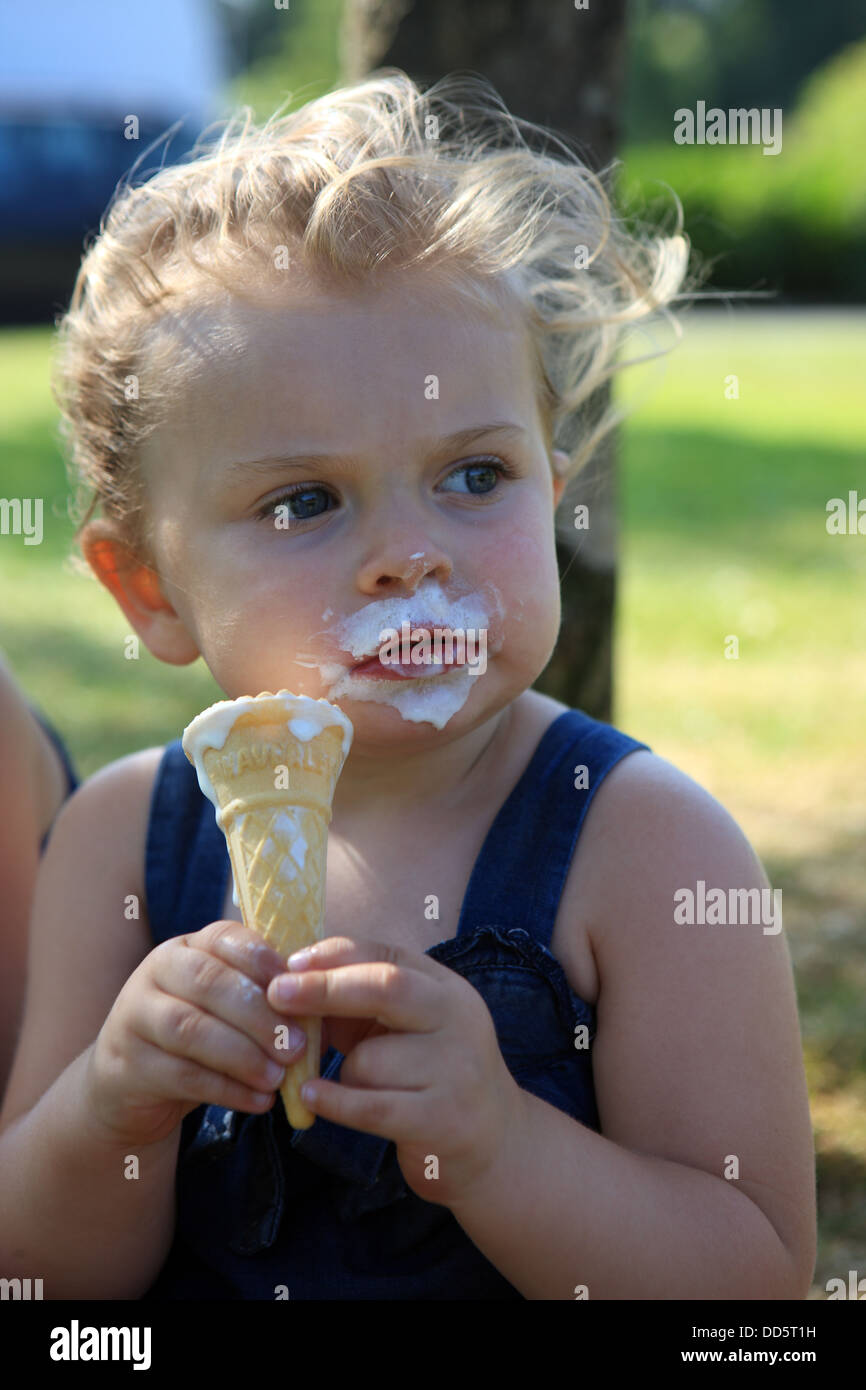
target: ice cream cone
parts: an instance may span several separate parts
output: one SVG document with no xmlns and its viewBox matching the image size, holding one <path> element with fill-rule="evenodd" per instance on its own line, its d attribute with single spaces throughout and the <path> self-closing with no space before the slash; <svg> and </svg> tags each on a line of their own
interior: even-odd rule
<svg viewBox="0 0 866 1390">
<path fill-rule="evenodd" d="M 226 838 L 238 902 L 245 925 L 260 935 L 283 957 L 323 937 L 328 828 L 336 783 L 351 745 L 353 730 L 349 719 L 331 703 L 281 691 L 214 704 L 184 730 L 183 749 L 197 771 L 200 787 L 216 807 L 216 819 Z M 302 1059 L 288 1067 L 280 1091 L 290 1125 L 297 1129 L 309 1128 L 316 1118 L 299 1097 L 303 1083 L 320 1075 L 321 1018 L 297 1018 L 308 1041 Z"/>
</svg>

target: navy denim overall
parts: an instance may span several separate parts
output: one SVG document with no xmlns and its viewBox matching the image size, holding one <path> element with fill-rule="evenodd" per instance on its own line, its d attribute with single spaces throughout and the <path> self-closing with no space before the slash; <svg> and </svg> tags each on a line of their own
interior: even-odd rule
<svg viewBox="0 0 866 1390">
<path fill-rule="evenodd" d="M 447 1207 L 422 1200 L 404 1183 L 393 1142 L 318 1118 L 309 1130 L 293 1130 L 278 1096 L 270 1112 L 255 1115 L 202 1104 L 183 1120 L 177 1172 L 177 1224 L 168 1258 L 145 1299 L 274 1299 L 278 1288 L 291 1299 L 514 1299 L 523 1297 L 474 1246 Z M 464 976 L 481 994 L 492 1015 L 504 1060 L 518 1084 L 598 1132 L 590 1050 L 575 1047 L 575 1028 L 586 1023 L 590 1040 L 595 1036 L 595 1010 L 573 992 L 550 946 L 558 905 L 587 808 L 606 774 L 628 753 L 648 746 L 573 709 L 554 720 L 494 821 L 473 868 L 455 936 L 429 948 L 426 955 Z M 166 748 L 154 787 L 146 850 L 146 897 L 154 945 L 221 919 L 229 877 L 228 853 L 211 804 L 200 792 L 193 769 L 177 741 Z M 338 1081 L 343 1055 L 330 1046 L 322 1057 L 320 1075 Z M 575 789 L 575 767 L 588 768 L 588 789 Z"/>
</svg>

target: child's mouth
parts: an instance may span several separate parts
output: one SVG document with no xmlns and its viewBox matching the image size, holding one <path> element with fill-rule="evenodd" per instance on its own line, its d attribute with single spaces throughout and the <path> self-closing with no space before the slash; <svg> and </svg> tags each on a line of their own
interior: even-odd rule
<svg viewBox="0 0 866 1390">
<path fill-rule="evenodd" d="M 369 677 L 390 680 L 400 680 L 424 678 L 442 675 L 465 664 L 457 660 L 434 663 L 382 663 L 378 654 L 359 663 L 351 669 L 351 676 L 356 677 Z"/>
<path fill-rule="evenodd" d="M 443 675 L 458 667 L 465 665 L 465 656 L 462 660 L 452 644 L 449 650 L 439 652 L 443 659 L 435 662 L 424 660 L 416 662 L 411 660 L 395 661 L 392 657 L 398 653 L 389 651 L 389 645 L 386 641 L 376 652 L 364 657 L 351 668 L 351 675 L 356 676 L 389 680 L 423 679 Z M 432 629 L 419 619 L 413 623 L 406 624 L 415 634 L 421 633 L 432 639 Z M 403 657 L 410 657 L 410 651 L 405 644 L 399 654 Z"/>
</svg>

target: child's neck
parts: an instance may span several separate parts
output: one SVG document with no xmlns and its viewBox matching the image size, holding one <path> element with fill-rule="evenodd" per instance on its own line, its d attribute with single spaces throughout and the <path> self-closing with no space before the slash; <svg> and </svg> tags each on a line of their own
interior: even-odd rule
<svg viewBox="0 0 866 1390">
<path fill-rule="evenodd" d="M 490 770 L 498 765 L 513 722 L 515 701 L 474 730 L 444 747 L 438 746 L 433 750 L 389 757 L 380 751 L 366 752 L 354 746 L 337 783 L 330 832 L 346 839 L 353 839 L 353 828 L 364 824 L 374 807 L 378 828 L 390 815 L 396 820 L 436 818 L 437 814 L 454 813 L 469 803 L 481 782 L 488 782 Z"/>
</svg>

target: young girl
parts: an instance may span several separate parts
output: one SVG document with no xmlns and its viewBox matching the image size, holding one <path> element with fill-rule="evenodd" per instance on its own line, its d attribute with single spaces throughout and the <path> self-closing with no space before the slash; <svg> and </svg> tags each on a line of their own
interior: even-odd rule
<svg viewBox="0 0 866 1390">
<path fill-rule="evenodd" d="M 393 68 L 257 128 L 230 124 L 217 147 L 120 195 L 84 261 L 63 331 L 58 387 L 80 479 L 93 491 L 81 538 L 86 558 L 156 658 L 182 666 L 202 655 L 227 698 L 283 689 L 337 702 L 355 726 L 329 829 L 325 939 L 306 960 L 286 962 L 240 924 L 222 835 L 178 743 L 124 758 L 93 777 L 63 809 L 38 882 L 25 1024 L 1 1120 L 0 1264 L 7 1277 L 39 1270 L 47 1298 L 804 1299 L 816 1257 L 813 1148 L 790 957 L 777 925 L 683 925 L 678 902 L 701 885 L 758 900 L 768 880 L 741 831 L 712 797 L 638 741 L 532 690 L 556 646 L 560 612 L 553 518 L 564 488 L 610 423 L 596 409 L 623 327 L 664 307 L 682 282 L 684 239 L 642 239 L 613 218 L 604 188 L 566 148 L 534 150 L 482 81 L 449 79 L 424 93 Z M 468 612 L 483 615 L 487 668 L 470 679 L 460 666 L 386 670 L 357 633 Z M 320 1078 L 306 1098 L 316 1123 L 293 1131 L 275 1094 L 293 1053 L 277 1045 L 285 1022 L 315 1015 L 325 1019 Z"/>
</svg>

